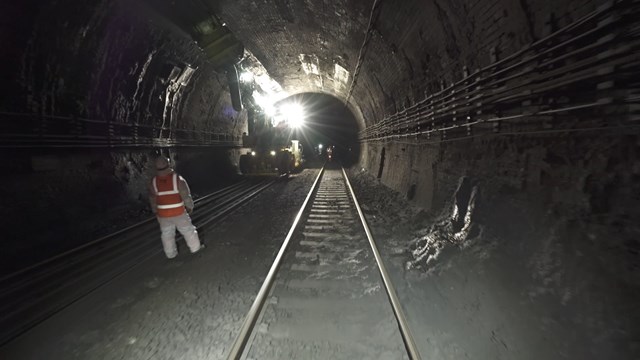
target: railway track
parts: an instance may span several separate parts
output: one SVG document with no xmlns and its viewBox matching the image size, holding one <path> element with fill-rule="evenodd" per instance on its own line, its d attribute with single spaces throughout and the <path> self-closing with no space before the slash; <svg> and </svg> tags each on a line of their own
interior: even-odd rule
<svg viewBox="0 0 640 360">
<path fill-rule="evenodd" d="M 160 235 L 155 216 L 106 236 L 95 240 L 22 270 L 0 278 L 0 345 L 4 344 L 93 291 L 125 273 L 142 262 L 162 252 L 162 247 L 159 241 Z M 273 179 L 254 180 L 238 183 L 195 200 L 196 210 L 192 216 L 194 224 L 200 229 L 224 216 L 274 183 Z"/>
<path fill-rule="evenodd" d="M 350 359 L 378 358 L 393 359 L 420 359 L 394 290 L 344 169 L 327 169 L 323 167 L 296 218 L 243 324 L 239 334 L 228 355 L 228 359 L 309 359 L 313 358 Z"/>
</svg>

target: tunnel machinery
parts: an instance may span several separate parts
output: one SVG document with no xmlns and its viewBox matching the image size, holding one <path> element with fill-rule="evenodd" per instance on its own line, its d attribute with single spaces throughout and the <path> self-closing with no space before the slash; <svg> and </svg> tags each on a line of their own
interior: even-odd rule
<svg viewBox="0 0 640 360">
<path fill-rule="evenodd" d="M 289 103 L 275 108 L 273 114 L 263 113 L 256 114 L 249 129 L 250 133 L 243 136 L 243 146 L 249 150 L 240 156 L 239 165 L 240 172 L 246 175 L 287 175 L 301 169 L 303 164 L 303 147 L 296 135 L 304 120 L 304 113 L 302 107 L 295 103 Z"/>
<path fill-rule="evenodd" d="M 148 0 L 144 2 L 152 9 L 166 18 L 179 28 L 195 42 L 203 53 L 203 57 L 212 65 L 217 73 L 225 74 L 233 108 L 237 111 L 241 111 L 243 107 L 238 75 L 238 65 L 245 53 L 245 46 L 231 31 L 225 22 L 220 19 L 205 2 L 187 2 L 176 4 L 176 2 L 164 0 Z"/>
<path fill-rule="evenodd" d="M 196 42 L 207 60 L 217 71 L 226 75 L 232 105 L 235 111 L 239 112 L 246 108 L 249 113 L 248 133 L 243 134 L 242 145 L 247 151 L 239 157 L 239 170 L 244 175 L 284 175 L 300 169 L 302 165 L 302 145 L 293 136 L 303 120 L 304 114 L 300 105 L 292 103 L 274 106 L 274 94 L 266 94 L 262 97 L 269 103 L 255 99 L 261 96 L 259 90 L 265 91 L 257 84 L 251 71 L 243 71 L 243 62 L 257 62 L 245 48 L 243 44 L 204 2 L 200 3 L 189 2 L 178 6 L 173 2 L 162 0 L 147 0 L 154 10 L 165 16 Z M 250 75 L 250 80 L 243 79 L 243 75 Z"/>
</svg>

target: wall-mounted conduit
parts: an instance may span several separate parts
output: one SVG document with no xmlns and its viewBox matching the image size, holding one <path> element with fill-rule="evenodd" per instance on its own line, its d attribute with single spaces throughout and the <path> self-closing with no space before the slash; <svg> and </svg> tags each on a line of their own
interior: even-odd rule
<svg viewBox="0 0 640 360">
<path fill-rule="evenodd" d="M 44 116 L 37 114 L 0 112 L 0 148 L 37 148 L 74 147 L 149 147 L 202 146 L 237 147 L 241 146 L 242 140 L 240 135 L 199 130 L 183 129 L 175 127 L 166 127 L 129 123 L 65 116 Z"/>
<path fill-rule="evenodd" d="M 640 69 L 640 41 L 637 35 L 640 27 L 640 5 L 634 1 L 618 1 L 605 4 L 589 15 L 509 56 L 468 76 L 447 88 L 362 130 L 358 135 L 361 142 L 398 140 L 403 139 L 418 141 L 445 141 L 475 137 L 482 134 L 529 133 L 533 131 L 564 130 L 573 131 L 586 128 L 623 127 L 640 121 L 640 83 L 631 79 L 637 79 Z"/>
</svg>

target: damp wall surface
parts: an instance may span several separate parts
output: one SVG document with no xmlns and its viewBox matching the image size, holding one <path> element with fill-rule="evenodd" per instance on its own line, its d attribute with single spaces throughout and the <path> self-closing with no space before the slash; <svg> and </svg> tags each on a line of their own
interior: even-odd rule
<svg viewBox="0 0 640 360">
<path fill-rule="evenodd" d="M 446 344 L 483 356 L 527 359 L 534 355 L 549 358 L 617 358 L 632 359 L 640 353 L 640 348 L 635 339 L 639 314 L 636 305 L 640 299 L 639 249 L 640 141 L 636 133 L 597 132 L 588 134 L 567 134 L 550 136 L 497 136 L 446 142 L 421 144 L 416 141 L 392 141 L 367 144 L 359 164 L 373 177 L 379 176 L 379 181 L 425 211 L 420 220 L 423 228 L 401 240 L 407 247 L 407 273 L 424 274 L 419 286 L 429 304 L 423 315 L 442 327 L 424 329 L 430 341 L 428 353 L 446 358 L 456 352 Z M 464 326 L 493 332 L 492 340 L 505 342 L 496 352 L 485 349 L 483 344 L 465 340 Z M 383 151 L 385 160 L 381 172 L 380 165 Z M 435 313 L 442 313 L 448 320 L 442 319 Z M 447 336 L 457 339 L 450 343 Z"/>
</svg>

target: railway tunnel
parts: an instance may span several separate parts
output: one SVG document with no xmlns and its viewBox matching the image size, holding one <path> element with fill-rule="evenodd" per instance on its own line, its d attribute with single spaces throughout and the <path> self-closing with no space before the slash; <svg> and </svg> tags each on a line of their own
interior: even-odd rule
<svg viewBox="0 0 640 360">
<path fill-rule="evenodd" d="M 640 357 L 638 337 L 640 174 L 638 51 L 639 5 L 637 1 L 438 0 L 298 1 L 193 0 L 185 1 L 32 1 L 1 5 L 0 17 L 1 70 L 0 105 L 4 174 L 1 187 L 3 224 L 2 280 L 151 217 L 147 193 L 156 155 L 169 156 L 190 185 L 195 198 L 243 181 L 238 164 L 248 150 L 245 140 L 279 103 L 296 102 L 304 107 L 308 123 L 298 130 L 308 165 L 222 222 L 200 231 L 207 246 L 203 255 L 170 263 L 159 254 L 109 282 L 130 280 L 123 293 L 89 285 L 94 302 L 74 300 L 4 340 L 0 352 L 7 359 L 49 358 L 225 358 L 281 240 L 265 241 L 261 235 L 284 236 L 291 221 L 327 154 L 319 145 L 334 147 L 342 160 L 392 277 L 422 359 L 632 359 Z M 358 358 L 344 353 L 311 352 L 259 353 L 248 358 Z M 394 353 L 370 351 L 367 358 L 404 358 Z M 173 308 L 163 301 L 169 297 L 187 306 Z M 158 238 L 148 246 L 162 247 Z M 270 330 L 265 325 L 254 338 Z"/>
</svg>

